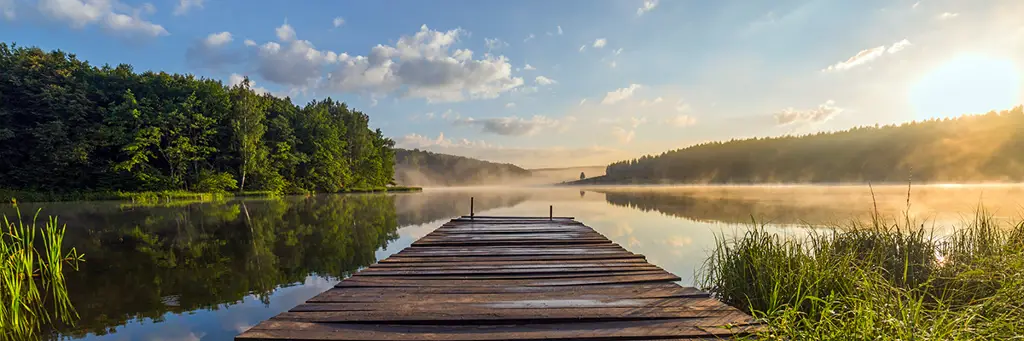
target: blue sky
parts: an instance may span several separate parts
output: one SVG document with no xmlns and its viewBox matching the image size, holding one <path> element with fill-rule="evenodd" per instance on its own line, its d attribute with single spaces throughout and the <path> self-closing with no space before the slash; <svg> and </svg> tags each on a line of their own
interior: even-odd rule
<svg viewBox="0 0 1024 341">
<path fill-rule="evenodd" d="M 0 0 L 0 41 L 68 51 L 95 64 L 131 63 L 137 69 L 196 74 L 230 83 L 248 75 L 260 90 L 291 97 L 298 104 L 329 95 L 371 115 L 372 123 L 403 146 L 537 167 L 596 165 L 713 140 L 807 133 L 1003 109 L 1021 103 L 1024 60 L 1024 1 L 889 0 L 693 1 L 686 0 L 424 1 L 34 0 Z"/>
</svg>

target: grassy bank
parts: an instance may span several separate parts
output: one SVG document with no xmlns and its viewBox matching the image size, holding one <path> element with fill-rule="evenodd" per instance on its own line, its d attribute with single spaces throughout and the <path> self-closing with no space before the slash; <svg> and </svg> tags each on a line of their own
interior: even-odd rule
<svg viewBox="0 0 1024 341">
<path fill-rule="evenodd" d="M 8 190 L 0 189 L 0 197 L 5 201 L 15 198 L 21 202 L 87 201 L 112 200 L 125 201 L 133 203 L 146 204 L 161 203 L 175 201 L 208 201 L 219 200 L 234 197 L 275 197 L 283 195 L 294 195 L 307 193 L 280 193 L 268 191 L 223 192 L 217 193 L 180 191 L 157 191 L 135 192 L 113 191 L 78 192 L 43 192 Z M 421 187 L 392 186 L 388 187 L 358 188 L 347 189 L 339 193 L 407 192 L 422 191 Z"/>
<path fill-rule="evenodd" d="M 76 315 L 67 294 L 63 273 L 65 267 L 77 268 L 77 264 L 84 259 L 74 248 L 65 251 L 63 244 L 65 226 L 59 225 L 55 217 L 48 218 L 43 227 L 37 226 L 38 210 L 30 223 L 24 223 L 19 210 L 15 217 L 2 216 L 4 225 L 0 228 L 0 298 L 0 340 L 21 340 L 36 339 L 41 327 L 45 324 L 58 320 L 65 323 L 72 323 Z"/>
<path fill-rule="evenodd" d="M 767 327 L 759 339 L 809 340 L 1020 340 L 1024 334 L 1024 223 L 1001 224 L 980 213 L 949 236 L 936 237 L 924 228 L 908 227 L 909 222 L 887 224 L 880 221 L 816 232 L 805 238 L 782 237 L 759 226 L 734 239 L 722 238 L 698 275 L 698 285 L 724 301 L 764 320 Z"/>
</svg>

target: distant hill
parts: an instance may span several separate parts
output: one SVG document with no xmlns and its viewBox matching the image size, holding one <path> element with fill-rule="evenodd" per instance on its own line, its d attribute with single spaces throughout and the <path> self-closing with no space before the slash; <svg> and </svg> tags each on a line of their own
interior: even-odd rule
<svg viewBox="0 0 1024 341">
<path fill-rule="evenodd" d="M 801 136 L 788 136 L 705 143 L 663 153 L 614 163 L 607 167 L 607 175 L 579 181 L 575 184 L 638 184 L 733 183 L 737 184 L 764 183 L 807 183 L 920 182 L 1024 182 L 1024 106 L 1005 111 L 884 126 L 860 127 L 838 132 L 827 132 Z"/>
<path fill-rule="evenodd" d="M 490 162 L 454 155 L 442 154 L 419 150 L 395 149 L 395 182 L 400 185 L 415 186 L 460 186 L 498 184 L 512 182 L 520 182 L 531 177 L 531 172 L 515 165 Z"/>
</svg>

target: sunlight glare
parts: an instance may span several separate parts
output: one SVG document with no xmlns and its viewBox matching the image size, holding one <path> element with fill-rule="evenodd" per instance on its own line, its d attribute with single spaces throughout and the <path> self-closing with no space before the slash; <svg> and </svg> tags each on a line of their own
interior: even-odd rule
<svg viewBox="0 0 1024 341">
<path fill-rule="evenodd" d="M 932 70 L 918 81 L 910 91 L 910 100 L 919 119 L 954 117 L 964 114 L 983 113 L 993 110 L 1008 109 L 1021 104 L 1021 72 L 1011 60 L 997 59 L 976 55 L 961 55 Z"/>
</svg>

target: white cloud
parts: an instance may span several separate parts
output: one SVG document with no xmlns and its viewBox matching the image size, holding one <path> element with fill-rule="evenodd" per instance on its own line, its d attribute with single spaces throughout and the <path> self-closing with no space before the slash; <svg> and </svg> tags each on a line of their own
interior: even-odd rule
<svg viewBox="0 0 1024 341">
<path fill-rule="evenodd" d="M 543 76 L 538 76 L 535 78 L 535 82 L 539 85 L 550 85 L 555 84 L 558 82 L 554 80 Z"/>
<path fill-rule="evenodd" d="M 917 8 L 921 5 L 922 1 L 918 1 L 916 2 L 912 5 L 912 9 L 916 9 Z"/>
<path fill-rule="evenodd" d="M 859 52 L 845 61 L 839 62 L 824 69 L 825 72 L 834 71 L 842 71 L 850 69 L 854 67 L 868 63 L 880 57 L 885 53 L 886 47 L 884 46 L 879 46 L 877 47 L 863 50 Z"/>
<path fill-rule="evenodd" d="M 517 105 L 513 102 L 510 102 L 505 105 L 505 108 L 513 108 Z"/>
<path fill-rule="evenodd" d="M 579 49 L 579 52 L 583 52 L 586 48 L 586 45 L 581 45 Z"/>
<path fill-rule="evenodd" d="M 896 53 L 912 45 L 907 39 L 904 39 L 900 41 L 896 43 L 895 43 L 886 50 L 890 54 Z"/>
<path fill-rule="evenodd" d="M 609 67 L 613 68 L 617 68 L 617 61 L 613 61 L 609 63 Z"/>
<path fill-rule="evenodd" d="M 587 99 L 585 98 L 583 99 L 581 99 L 578 105 L 581 106 L 587 102 Z"/>
<path fill-rule="evenodd" d="M 616 138 L 622 144 L 628 144 L 634 139 L 635 135 L 635 130 L 627 130 L 621 127 L 613 127 L 612 132 L 612 136 Z"/>
<path fill-rule="evenodd" d="M 247 46 L 252 47 L 257 45 L 254 41 L 250 39 L 246 39 L 245 41 L 244 39 L 244 45 Z"/>
<path fill-rule="evenodd" d="M 619 55 L 624 50 L 621 48 L 617 49 L 614 52 L 615 55 Z"/>
<path fill-rule="evenodd" d="M 280 41 L 286 42 L 291 41 L 296 39 L 296 33 L 294 29 L 289 24 L 285 23 L 275 29 L 276 35 Z"/>
<path fill-rule="evenodd" d="M 143 13 L 151 13 L 155 10 L 151 4 L 144 4 L 138 8 L 132 8 L 125 5 L 117 4 L 119 10 L 129 10 L 135 13 L 131 16 L 114 12 L 115 3 L 110 0 L 39 0 L 38 7 L 41 14 L 52 19 L 68 23 L 73 28 L 82 28 L 90 24 L 98 23 L 109 32 L 128 38 L 150 38 L 169 34 L 167 30 L 162 26 L 142 19 L 139 15 Z M 0 6 L 5 12 L 5 17 L 13 18 L 13 2 L 8 6 Z M 7 13 L 9 7 L 12 14 Z"/>
<path fill-rule="evenodd" d="M 203 8 L 204 0 L 179 0 L 178 3 L 173 12 L 174 15 L 183 15 L 187 13 L 190 9 L 195 8 Z"/>
<path fill-rule="evenodd" d="M 648 12 L 654 9 L 658 4 L 658 0 L 644 0 L 642 6 L 638 8 L 636 12 L 637 16 L 640 16 L 647 12 Z"/>
<path fill-rule="evenodd" d="M 887 52 L 891 54 L 899 52 L 912 45 L 906 38 L 893 44 L 887 49 L 885 45 L 863 50 L 846 60 L 829 66 L 821 71 L 823 72 L 844 71 L 873 61 L 881 57 Z"/>
<path fill-rule="evenodd" d="M 219 47 L 225 45 L 233 40 L 232 35 L 230 32 L 225 31 L 223 32 L 209 34 L 204 40 L 204 44 L 208 46 L 215 47 Z"/>
<path fill-rule="evenodd" d="M 496 98 L 500 93 L 516 89 L 524 84 L 523 78 L 511 76 L 512 67 L 507 58 L 486 53 L 482 59 L 471 59 L 471 50 L 456 50 L 453 54 L 450 50 L 464 32 L 461 28 L 443 32 L 431 30 L 424 24 L 415 35 L 401 37 L 394 46 L 378 45 L 372 48 L 368 56 L 349 57 L 345 54 L 339 56 L 340 66 L 328 74 L 322 87 L 328 90 L 347 92 L 389 93 L 396 92 L 403 96 L 426 99 L 430 102 L 449 102 L 480 98 Z"/>
<path fill-rule="evenodd" d="M 140 36 L 147 37 L 154 37 L 168 35 L 168 31 L 160 25 L 143 20 L 138 17 L 125 15 L 126 14 L 109 13 L 104 20 L 104 26 L 108 29 L 115 32 L 132 37 Z"/>
<path fill-rule="evenodd" d="M 339 55 L 335 52 L 317 50 L 311 42 L 304 40 L 298 39 L 295 31 L 290 25 L 284 24 L 275 30 L 277 36 L 282 42 L 268 42 L 261 45 L 252 46 L 256 50 L 253 59 L 256 72 L 264 79 L 276 83 L 297 86 L 307 86 L 321 77 L 326 66 L 347 60 L 349 56 L 344 54 Z"/>
<path fill-rule="evenodd" d="M 605 47 L 607 43 L 607 39 L 603 38 L 598 38 L 600 39 L 596 39 L 592 45 L 595 48 L 601 48 Z"/>
<path fill-rule="evenodd" d="M 209 34 L 206 38 L 197 41 L 186 50 L 186 60 L 192 67 L 211 68 L 216 68 L 222 65 L 234 63 L 240 61 L 242 57 L 237 50 L 230 49 L 226 47 L 233 39 L 231 32 L 222 32 Z M 246 40 L 247 46 L 252 40 Z"/>
<path fill-rule="evenodd" d="M 487 46 L 488 51 L 495 50 L 505 47 L 509 46 L 509 44 L 497 38 L 484 38 L 485 44 L 486 48 Z"/>
<path fill-rule="evenodd" d="M 774 114 L 772 114 L 778 125 L 786 125 L 798 123 L 815 123 L 827 121 L 836 115 L 841 113 L 845 109 L 835 106 L 834 100 L 829 100 L 815 108 L 803 110 L 799 110 L 792 108 L 788 108 Z"/>
<path fill-rule="evenodd" d="M 642 87 L 640 84 L 632 84 L 628 87 L 618 89 L 607 93 L 600 104 L 605 104 L 610 105 L 632 97 L 636 90 Z"/>
<path fill-rule="evenodd" d="M 524 42 L 527 42 L 535 38 L 535 35 L 531 33 L 524 39 Z"/>
<path fill-rule="evenodd" d="M 429 112 L 423 115 L 428 119 L 432 119 L 435 118 L 435 113 L 433 112 Z"/>
<path fill-rule="evenodd" d="M 507 136 L 515 136 L 532 135 L 546 128 L 559 128 L 562 123 L 558 120 L 553 119 L 543 116 L 538 115 L 528 119 L 515 116 L 505 117 L 476 119 L 471 117 L 454 120 L 453 124 L 459 126 L 475 126 L 480 128 L 482 132 L 490 133 Z"/>
<path fill-rule="evenodd" d="M 557 26 L 557 33 L 558 35 L 562 35 L 563 34 L 563 30 L 561 26 L 559 26 L 561 25 Z"/>
<path fill-rule="evenodd" d="M 940 20 L 946 20 L 955 18 L 959 16 L 959 13 L 953 12 L 945 12 L 936 17 Z"/>
<path fill-rule="evenodd" d="M 685 127 L 694 125 L 698 121 L 694 117 L 687 115 L 681 115 L 683 114 L 667 119 L 665 123 L 678 127 Z"/>
<path fill-rule="evenodd" d="M 332 21 L 333 27 L 335 27 L 336 28 L 341 26 L 345 23 L 345 19 L 339 16 L 340 17 L 335 17 Z"/>
<path fill-rule="evenodd" d="M 536 68 L 529 64 L 525 64 L 525 67 L 524 65 L 523 70 L 531 71 L 532 70 L 536 70 Z"/>
</svg>

